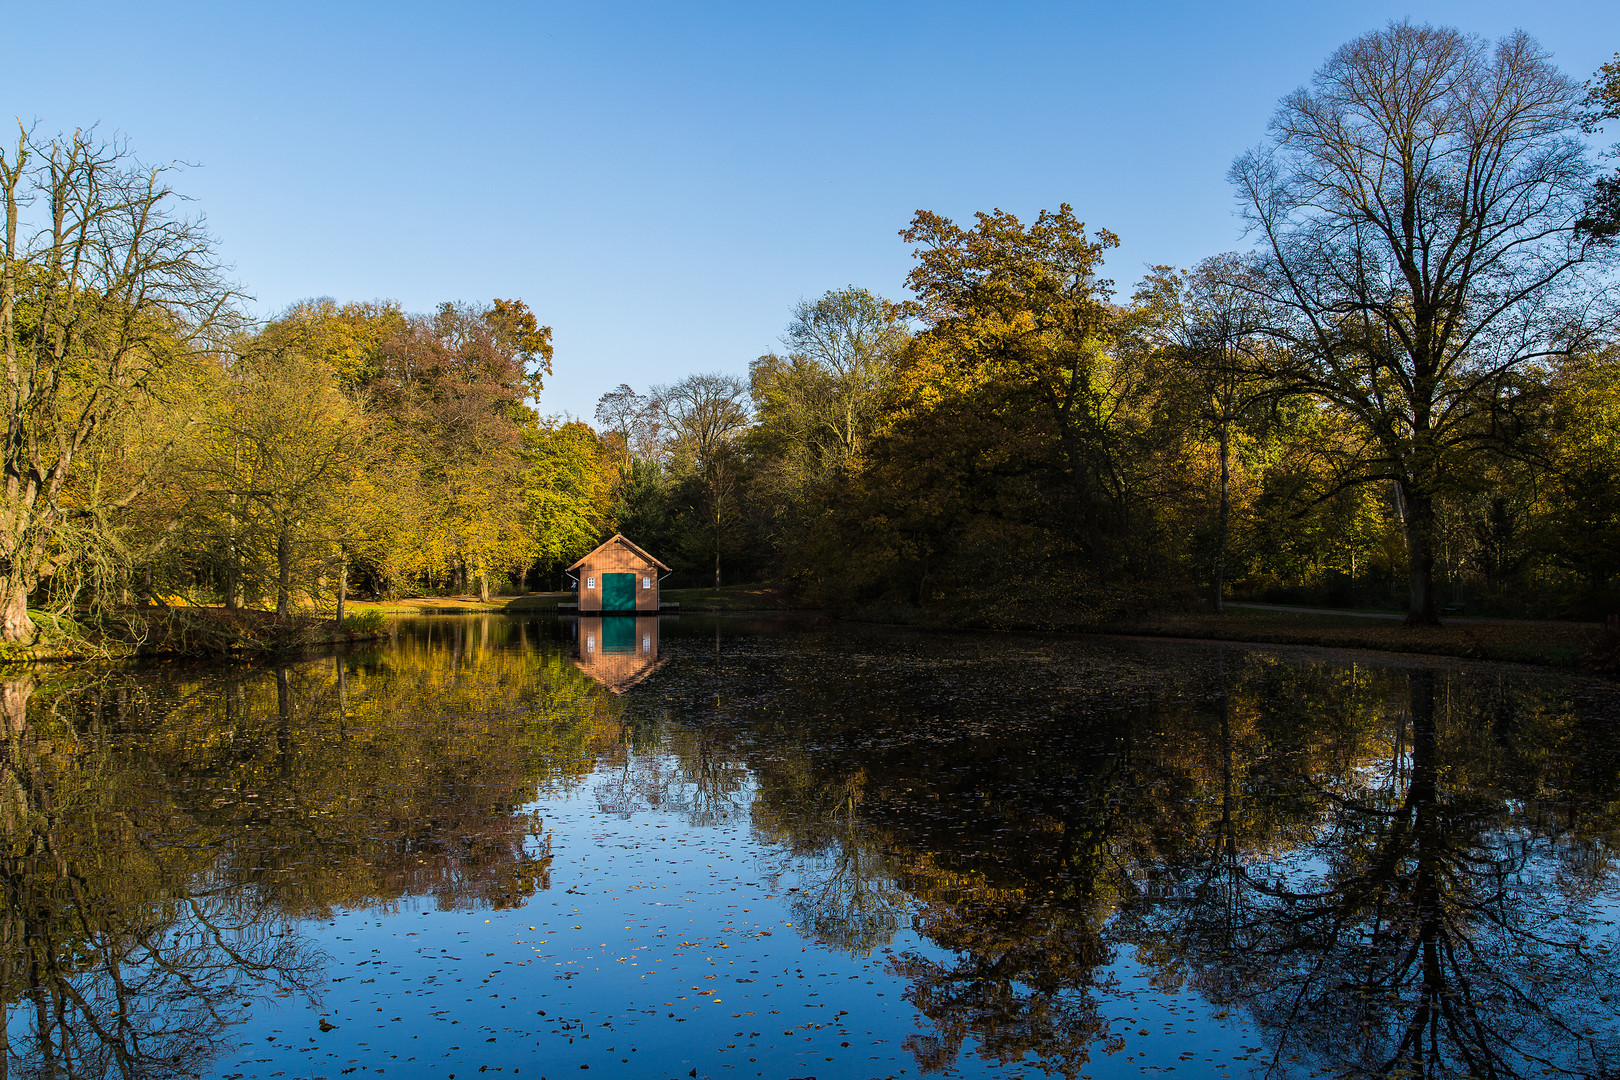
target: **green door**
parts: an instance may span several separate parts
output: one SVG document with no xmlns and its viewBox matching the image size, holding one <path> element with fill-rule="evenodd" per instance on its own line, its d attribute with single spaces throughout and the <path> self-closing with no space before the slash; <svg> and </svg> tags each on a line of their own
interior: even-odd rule
<svg viewBox="0 0 1620 1080">
<path fill-rule="evenodd" d="M 632 573 L 611 573 L 603 575 L 603 611 L 608 612 L 634 612 L 636 608 L 636 594 L 637 576 Z"/>
<path fill-rule="evenodd" d="M 602 651 L 606 654 L 619 654 L 634 653 L 636 642 L 635 634 L 636 628 L 636 619 L 607 619 L 602 621 Z"/>
</svg>

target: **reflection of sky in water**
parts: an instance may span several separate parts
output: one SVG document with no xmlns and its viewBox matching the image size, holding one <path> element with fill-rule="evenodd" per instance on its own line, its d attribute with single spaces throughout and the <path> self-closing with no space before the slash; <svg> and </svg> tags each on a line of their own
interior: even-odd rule
<svg viewBox="0 0 1620 1080">
<path fill-rule="evenodd" d="M 682 814 L 601 806 L 602 785 L 587 783 L 561 797 L 531 805 L 553 833 L 551 888 L 513 911 L 436 912 L 408 902 L 391 912 L 346 912 L 303 929 L 331 958 L 323 1007 L 308 1009 L 288 998 L 279 1008 L 259 1012 L 240 1031 L 249 1051 L 219 1062 L 223 1075 L 268 1076 L 279 1070 L 340 1074 L 341 1069 L 475 1073 L 482 1067 L 546 1076 L 589 1070 L 627 1076 L 737 1075 L 847 1077 L 918 1075 L 914 1046 L 932 1027 L 904 998 L 908 983 L 888 970 L 894 953 L 915 953 L 946 964 L 949 954 L 902 924 L 889 944 L 864 955 L 826 948 L 803 936 L 792 904 L 817 862 L 789 858 L 749 827 L 750 783 L 734 795 L 735 812 L 712 826 L 692 826 Z M 1128 956 L 1112 967 L 1111 1020 L 1128 1038 L 1125 1050 L 1109 1057 L 1100 1046 L 1086 1072 L 1101 1078 L 1150 1065 L 1228 1064 L 1251 1037 L 1235 1017 L 1216 1022 L 1199 995 L 1158 992 Z M 1020 1075 L 968 1055 L 957 1061 L 956 1072 Z M 676 760 L 651 754 L 636 766 L 647 773 L 678 774 Z M 320 1032 L 322 1018 L 338 1027 Z"/>
<path fill-rule="evenodd" d="M 130 897 L 107 905 L 98 941 L 126 951 L 145 934 L 198 985 L 189 997 L 172 975 L 150 977 L 143 1002 L 168 1040 L 233 1044 L 154 1068 L 234 1077 L 613 1072 L 617 1075 L 885 1077 L 905 1074 L 1122 1076 L 1177 1067 L 1182 1075 L 1376 1075 L 1409 1026 L 1461 1006 L 1479 1022 L 1501 1073 L 1598 1070 L 1613 1041 L 1616 808 L 1613 692 L 1553 676 L 1462 665 L 1425 669 L 1197 646 L 956 635 L 784 622 L 630 619 L 560 623 L 468 619 L 417 624 L 377 655 L 260 669 L 147 677 L 167 695 L 139 703 L 107 759 L 58 774 L 38 763 L 101 737 L 47 738 L 8 764 L 23 789 L 57 787 L 64 858 L 95 861 L 127 814 L 155 863 L 130 863 Z M 19 1073 L 34 1014 L 13 1006 L 7 1024 Z M 623 650 L 639 661 L 607 678 L 587 657 Z M 108 786 L 109 810 L 70 788 L 76 775 Z M 60 710 L 70 696 L 54 688 L 30 705 Z M 86 1055 L 70 1074 L 111 1072 Z M 359 899 L 318 919 L 333 895 Z"/>
</svg>

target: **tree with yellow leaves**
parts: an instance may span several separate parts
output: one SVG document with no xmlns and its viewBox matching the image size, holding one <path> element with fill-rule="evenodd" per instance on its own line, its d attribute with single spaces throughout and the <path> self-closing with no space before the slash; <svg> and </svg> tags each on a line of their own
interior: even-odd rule
<svg viewBox="0 0 1620 1080">
<path fill-rule="evenodd" d="M 27 642 L 35 635 L 28 600 L 48 578 L 85 557 L 84 536 L 101 533 L 97 523 L 125 510 L 148 487 L 167 452 L 159 446 L 140 469 L 103 475 L 120 481 L 114 490 L 82 482 L 85 462 L 101 439 L 119 432 L 117 420 L 145 403 L 166 370 L 213 350 L 231 321 L 232 289 L 223 280 L 210 239 L 200 224 L 179 214 L 166 169 L 144 167 L 120 144 L 100 141 L 91 131 L 45 139 L 23 129 L 10 152 L 0 151 L 0 358 L 4 368 L 5 433 L 0 442 L 0 641 Z M 79 485 L 78 505 L 66 496 L 74 483 Z"/>
<path fill-rule="evenodd" d="M 197 534 L 216 555 L 227 606 L 241 606 L 249 595 L 274 595 L 277 615 L 287 616 L 299 595 L 313 596 L 328 570 L 336 572 L 341 595 L 348 545 L 369 531 L 359 508 L 365 505 L 361 486 L 372 459 L 371 424 L 363 409 L 337 386 L 338 376 L 330 366 L 271 337 L 236 359 L 226 373 L 222 389 L 205 423 L 209 438 L 190 464 L 190 475 L 200 494 L 191 508 Z"/>
</svg>

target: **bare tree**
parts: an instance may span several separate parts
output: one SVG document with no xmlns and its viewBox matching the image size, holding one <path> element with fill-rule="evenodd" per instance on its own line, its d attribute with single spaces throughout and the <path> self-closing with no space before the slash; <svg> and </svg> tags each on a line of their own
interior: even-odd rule
<svg viewBox="0 0 1620 1080">
<path fill-rule="evenodd" d="M 1345 472 L 1344 484 L 1389 479 L 1400 492 L 1410 564 L 1409 622 L 1434 623 L 1435 503 L 1467 459 L 1510 438 L 1522 419 L 1524 372 L 1537 360 L 1568 352 L 1594 291 L 1579 289 L 1577 269 L 1593 255 L 1594 237 L 1578 228 L 1591 194 L 1593 168 L 1579 138 L 1582 89 L 1558 70 L 1530 37 L 1516 32 L 1493 45 L 1450 29 L 1400 22 L 1353 40 L 1333 54 L 1309 84 L 1285 98 L 1271 121 L 1268 143 L 1238 158 L 1230 171 L 1252 230 L 1263 241 L 1258 293 L 1270 306 L 1269 327 L 1295 362 L 1283 372 L 1297 386 L 1348 413 L 1364 436 L 1362 452 Z"/>
<path fill-rule="evenodd" d="M 627 475 L 635 458 L 650 458 L 657 453 L 660 428 L 659 408 L 655 399 L 647 395 L 638 393 L 627 384 L 621 383 L 618 387 L 600 396 L 594 415 L 604 434 L 616 434 L 621 438 L 620 457 L 620 471 Z"/>
<path fill-rule="evenodd" d="M 167 186 L 168 168 L 141 167 L 122 144 L 102 142 L 88 131 L 46 140 L 23 129 L 10 156 L 0 149 L 0 205 L 5 229 L 0 241 L 0 346 L 4 355 L 7 421 L 0 459 L 0 640 L 30 641 L 35 631 L 27 610 L 29 595 L 74 554 L 59 543 L 64 520 L 76 513 L 96 516 L 129 504 L 151 479 L 150 473 L 95 506 L 71 506 L 64 496 L 82 456 L 109 420 L 144 395 L 163 369 L 210 347 L 227 316 L 233 294 L 222 279 L 210 240 L 200 222 L 175 213 L 176 194 Z"/>
<path fill-rule="evenodd" d="M 687 459 L 694 472 L 701 478 L 709 500 L 713 545 L 715 587 L 720 587 L 722 532 L 727 514 L 731 511 L 738 463 L 737 443 L 750 420 L 747 385 L 739 377 L 714 373 L 689 375 L 676 384 L 654 388 L 665 428 L 669 431 L 673 452 Z"/>
</svg>

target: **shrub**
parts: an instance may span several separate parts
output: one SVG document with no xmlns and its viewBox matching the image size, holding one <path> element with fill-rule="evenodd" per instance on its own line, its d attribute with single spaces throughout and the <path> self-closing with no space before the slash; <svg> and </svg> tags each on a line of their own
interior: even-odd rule
<svg viewBox="0 0 1620 1080">
<path fill-rule="evenodd" d="M 382 611 L 378 609 L 369 609 L 346 616 L 342 625 L 344 630 L 356 633 L 374 633 L 381 629 L 385 621 L 385 617 Z"/>
</svg>

